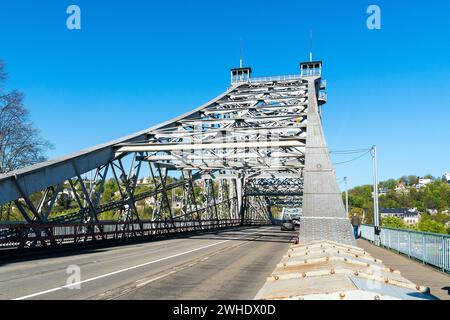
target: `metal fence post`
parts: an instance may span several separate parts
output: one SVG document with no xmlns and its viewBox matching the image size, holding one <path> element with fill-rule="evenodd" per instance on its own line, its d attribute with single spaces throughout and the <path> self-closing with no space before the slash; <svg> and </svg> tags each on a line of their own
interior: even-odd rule
<svg viewBox="0 0 450 320">
<path fill-rule="evenodd" d="M 408 231 L 408 257 L 411 258 L 411 233 L 412 232 Z"/>
<path fill-rule="evenodd" d="M 388 231 L 388 238 L 389 248 L 392 249 L 391 240 L 391 230 L 387 229 Z"/>
<path fill-rule="evenodd" d="M 445 250 L 444 257 L 446 257 L 445 261 L 445 270 L 450 272 L 450 248 L 449 246 L 450 242 L 450 238 L 447 237 L 445 241 Z"/>
<path fill-rule="evenodd" d="M 422 233 L 422 260 L 424 265 L 425 263 L 425 249 L 426 251 L 425 244 L 425 237 Z"/>
<path fill-rule="evenodd" d="M 442 256 L 441 254 L 442 262 L 442 271 L 445 272 L 445 253 L 446 249 L 445 246 L 445 238 L 443 235 L 441 238 L 442 244 L 441 249 L 442 247 Z"/>
<path fill-rule="evenodd" d="M 406 255 L 410 258 L 421 260 L 423 264 L 431 265 L 449 274 L 450 268 L 450 236 L 442 234 L 437 234 L 421 232 L 410 230 L 383 228 L 379 228 L 382 232 L 380 234 L 381 246 L 392 251 L 397 251 Z M 361 236 L 366 239 L 372 241 L 372 234 L 371 230 L 375 226 L 363 225 L 361 227 Z M 402 242 L 406 245 L 404 251 L 401 246 Z M 393 242 L 397 238 L 397 245 L 395 246 Z M 420 255 L 420 244 L 422 252 Z M 405 236 L 407 239 L 402 240 Z M 397 235 L 394 234 L 396 231 Z"/>
</svg>

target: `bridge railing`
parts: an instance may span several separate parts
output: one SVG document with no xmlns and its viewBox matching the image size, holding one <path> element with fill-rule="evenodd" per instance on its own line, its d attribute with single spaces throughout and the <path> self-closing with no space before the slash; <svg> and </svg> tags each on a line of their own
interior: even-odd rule
<svg viewBox="0 0 450 320">
<path fill-rule="evenodd" d="M 274 76 L 260 77 L 250 78 L 243 80 L 238 80 L 232 82 L 234 83 L 259 83 L 263 82 L 280 81 L 299 80 L 303 77 L 299 74 L 295 74 L 293 75 L 286 75 Z"/>
<path fill-rule="evenodd" d="M 406 255 L 410 258 L 416 259 L 422 262 L 439 268 L 445 272 L 450 273 L 450 236 L 442 234 L 430 233 L 411 230 L 398 229 L 382 227 L 380 235 L 381 246 L 385 247 Z M 374 225 L 361 225 L 361 237 L 370 241 L 374 241 Z"/>
<path fill-rule="evenodd" d="M 302 79 L 301 78 L 301 75 L 282 75 L 280 76 L 276 76 L 260 77 L 250 78 L 250 82 L 260 82 L 279 81 L 298 80 Z"/>
<path fill-rule="evenodd" d="M 138 222 L 127 222 L 107 221 L 87 223 L 71 223 L 54 225 L 24 224 L 13 224 L 8 226 L 8 233 L 0 237 L 0 248 L 18 248 L 27 247 L 72 244 L 78 244 L 95 241 L 110 240 L 121 240 L 135 238 L 149 238 L 163 236 L 178 233 L 223 229 L 240 226 L 242 223 L 241 219 L 214 219 L 210 220 L 181 220 L 177 221 L 163 220 L 142 220 Z M 252 226 L 269 224 L 267 221 L 251 220 L 245 220 L 243 226 Z"/>
</svg>

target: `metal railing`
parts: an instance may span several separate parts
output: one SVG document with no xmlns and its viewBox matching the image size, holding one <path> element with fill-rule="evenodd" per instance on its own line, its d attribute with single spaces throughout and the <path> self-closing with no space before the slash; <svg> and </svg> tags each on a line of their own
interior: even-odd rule
<svg viewBox="0 0 450 320">
<path fill-rule="evenodd" d="M 302 69 L 301 77 L 316 76 L 320 76 L 321 74 L 321 68 L 308 68 L 306 69 Z"/>
<path fill-rule="evenodd" d="M 411 230 L 389 228 L 383 227 L 381 230 L 380 236 L 381 246 L 388 248 L 403 254 L 411 258 L 416 259 L 422 262 L 439 268 L 445 272 L 450 273 L 450 235 L 422 232 Z M 374 242 L 374 226 L 370 225 L 361 225 L 361 237 L 370 241 Z"/>
<path fill-rule="evenodd" d="M 141 220 L 138 222 L 127 222 L 107 221 L 87 223 L 72 223 L 52 225 L 27 224 L 13 225 L 8 226 L 9 233 L 0 237 L 0 248 L 17 248 L 30 247 L 25 243 L 41 246 L 68 244 L 75 244 L 105 240 L 119 240 L 135 238 L 147 238 L 158 237 L 178 233 L 184 233 L 196 231 L 216 230 L 242 226 L 255 226 L 268 225 L 271 221 L 259 220 L 223 219 L 214 219 L 210 220 L 184 220 L 180 221 L 158 220 Z"/>
<path fill-rule="evenodd" d="M 282 81 L 295 80 L 299 80 L 301 79 L 301 75 L 280 75 L 282 76 L 276 76 L 260 77 L 250 78 L 249 81 L 251 83 L 270 82 L 271 81 Z"/>
</svg>

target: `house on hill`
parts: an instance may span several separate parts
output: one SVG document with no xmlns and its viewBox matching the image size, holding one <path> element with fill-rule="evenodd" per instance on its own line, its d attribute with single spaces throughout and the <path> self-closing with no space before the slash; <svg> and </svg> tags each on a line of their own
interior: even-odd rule
<svg viewBox="0 0 450 320">
<path fill-rule="evenodd" d="M 382 218 L 389 217 L 396 217 L 401 219 L 408 225 L 413 225 L 417 224 L 420 220 L 421 215 L 420 212 L 418 212 L 416 208 L 382 208 L 381 211 L 381 216 Z"/>
</svg>

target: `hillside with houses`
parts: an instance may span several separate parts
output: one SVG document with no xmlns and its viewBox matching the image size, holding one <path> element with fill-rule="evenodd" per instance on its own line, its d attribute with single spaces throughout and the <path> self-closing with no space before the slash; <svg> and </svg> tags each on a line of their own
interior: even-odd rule
<svg viewBox="0 0 450 320">
<path fill-rule="evenodd" d="M 404 176 L 398 179 L 390 179 L 379 183 L 379 203 L 382 225 L 388 227 L 417 230 L 426 232 L 445 233 L 450 234 L 450 173 L 444 173 L 442 177 L 434 177 L 430 175 L 420 177 L 412 175 L 408 176 Z M 349 190 L 349 204 L 351 215 L 355 212 L 360 215 L 363 222 L 369 224 L 373 223 L 373 187 L 370 185 L 362 185 Z"/>
</svg>

